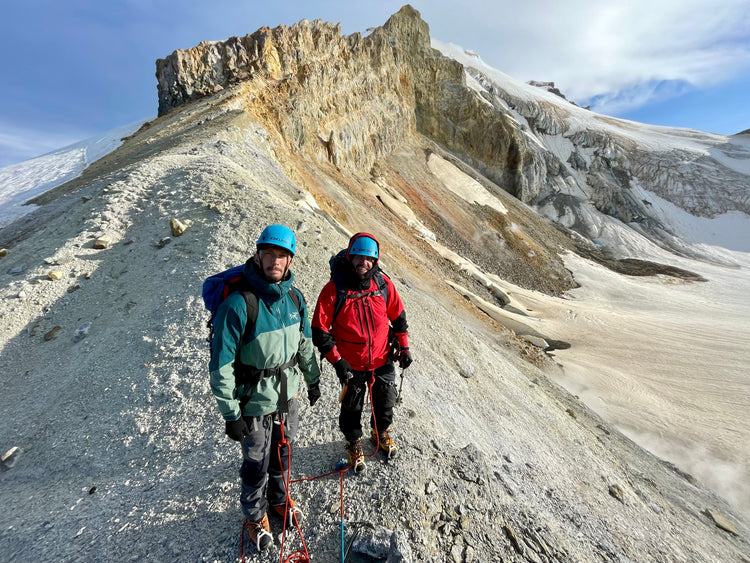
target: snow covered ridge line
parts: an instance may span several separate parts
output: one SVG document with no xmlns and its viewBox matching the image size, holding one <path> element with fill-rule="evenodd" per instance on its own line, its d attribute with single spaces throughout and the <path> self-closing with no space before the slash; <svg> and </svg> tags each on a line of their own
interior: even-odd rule
<svg viewBox="0 0 750 563">
<path fill-rule="evenodd" d="M 137 131 L 147 120 L 141 120 L 125 126 L 121 126 L 104 133 L 67 146 L 46 154 L 23 162 L 0 168 L 0 228 L 33 210 L 35 206 L 23 204 L 28 201 L 56 187 L 77 177 L 94 162 L 118 148 L 125 138 Z"/>
</svg>

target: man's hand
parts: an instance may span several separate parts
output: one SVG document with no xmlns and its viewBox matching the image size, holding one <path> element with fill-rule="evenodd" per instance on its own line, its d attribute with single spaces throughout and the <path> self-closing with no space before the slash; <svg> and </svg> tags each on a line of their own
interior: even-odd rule
<svg viewBox="0 0 750 563">
<path fill-rule="evenodd" d="M 321 392 L 318 384 L 308 385 L 308 395 L 309 403 L 311 407 L 316 403 L 321 396 Z"/>
<path fill-rule="evenodd" d="M 346 384 L 348 380 L 352 377 L 351 369 L 351 365 L 345 360 L 341 358 L 333 365 L 339 380 L 342 386 Z"/>
<path fill-rule="evenodd" d="M 250 431 L 244 419 L 240 416 L 239 420 L 231 421 L 226 421 L 226 434 L 233 440 L 240 442 L 247 436 L 250 435 Z"/>
<path fill-rule="evenodd" d="M 413 360 L 408 347 L 399 349 L 397 359 L 398 359 L 400 368 L 404 369 L 408 368 L 411 364 Z"/>
</svg>

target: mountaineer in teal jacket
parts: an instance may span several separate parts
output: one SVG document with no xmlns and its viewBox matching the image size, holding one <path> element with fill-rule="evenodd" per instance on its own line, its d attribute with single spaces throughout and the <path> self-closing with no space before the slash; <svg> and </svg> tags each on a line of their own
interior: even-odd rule
<svg viewBox="0 0 750 563">
<path fill-rule="evenodd" d="M 307 306 L 299 291 L 292 287 L 294 276 L 290 269 L 296 248 L 296 238 L 291 230 L 281 225 L 269 225 L 258 239 L 256 254 L 247 262 L 243 273 L 247 282 L 245 292 L 252 292 L 257 302 L 257 318 L 253 326 L 248 327 L 248 298 L 240 291 L 233 292 L 221 303 L 215 316 L 210 365 L 210 385 L 225 422 L 227 435 L 242 444 L 243 462 L 240 472 L 242 487 L 240 499 L 244 515 L 250 526 L 250 536 L 259 551 L 270 546 L 272 541 L 267 513 L 268 506 L 283 519 L 287 509 L 290 519 L 301 517 L 301 511 L 287 495 L 282 472 L 287 472 L 288 445 L 280 445 L 282 425 L 285 439 L 291 443 L 297 432 L 299 406 L 297 398 L 301 374 L 307 383 L 308 397 L 311 406 L 318 400 L 320 372 L 315 359 Z M 279 453 L 284 466 L 279 465 Z"/>
</svg>

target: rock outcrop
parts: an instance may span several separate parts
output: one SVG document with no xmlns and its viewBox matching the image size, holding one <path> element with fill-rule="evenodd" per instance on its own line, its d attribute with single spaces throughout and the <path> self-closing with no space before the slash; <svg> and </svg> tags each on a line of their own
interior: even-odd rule
<svg viewBox="0 0 750 563">
<path fill-rule="evenodd" d="M 463 66 L 431 48 L 428 26 L 411 6 L 406 6 L 366 37 L 360 35 L 340 36 L 340 26 L 328 23 L 303 21 L 289 27 L 263 28 L 251 35 L 177 51 L 157 63 L 160 114 L 189 101 L 211 95 L 233 84 L 244 83 L 243 101 L 250 108 L 263 108 L 285 139 L 295 149 L 318 160 L 326 159 L 338 166 L 367 172 L 378 159 L 395 152 L 407 137 L 418 131 L 454 153 L 511 193 L 523 193 L 521 171 L 533 161 L 513 123 L 467 87 Z"/>
</svg>

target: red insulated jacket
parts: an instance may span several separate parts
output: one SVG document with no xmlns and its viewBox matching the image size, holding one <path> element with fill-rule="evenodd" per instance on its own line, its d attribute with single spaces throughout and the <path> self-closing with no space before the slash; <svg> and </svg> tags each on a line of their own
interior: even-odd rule
<svg viewBox="0 0 750 563">
<path fill-rule="evenodd" d="M 408 341 L 403 303 L 393 283 L 387 276 L 383 275 L 387 288 L 387 304 L 378 289 L 376 281 L 371 278 L 369 288 L 347 289 L 347 298 L 335 319 L 333 317 L 337 296 L 337 289 L 334 281 L 329 281 L 322 290 L 317 302 L 312 323 L 313 332 L 317 333 L 318 347 L 326 358 L 333 364 L 342 357 L 356 370 L 360 371 L 377 369 L 388 361 L 390 349 L 388 340 L 390 323 L 394 322 L 397 337 L 402 347 L 408 347 Z"/>
</svg>

